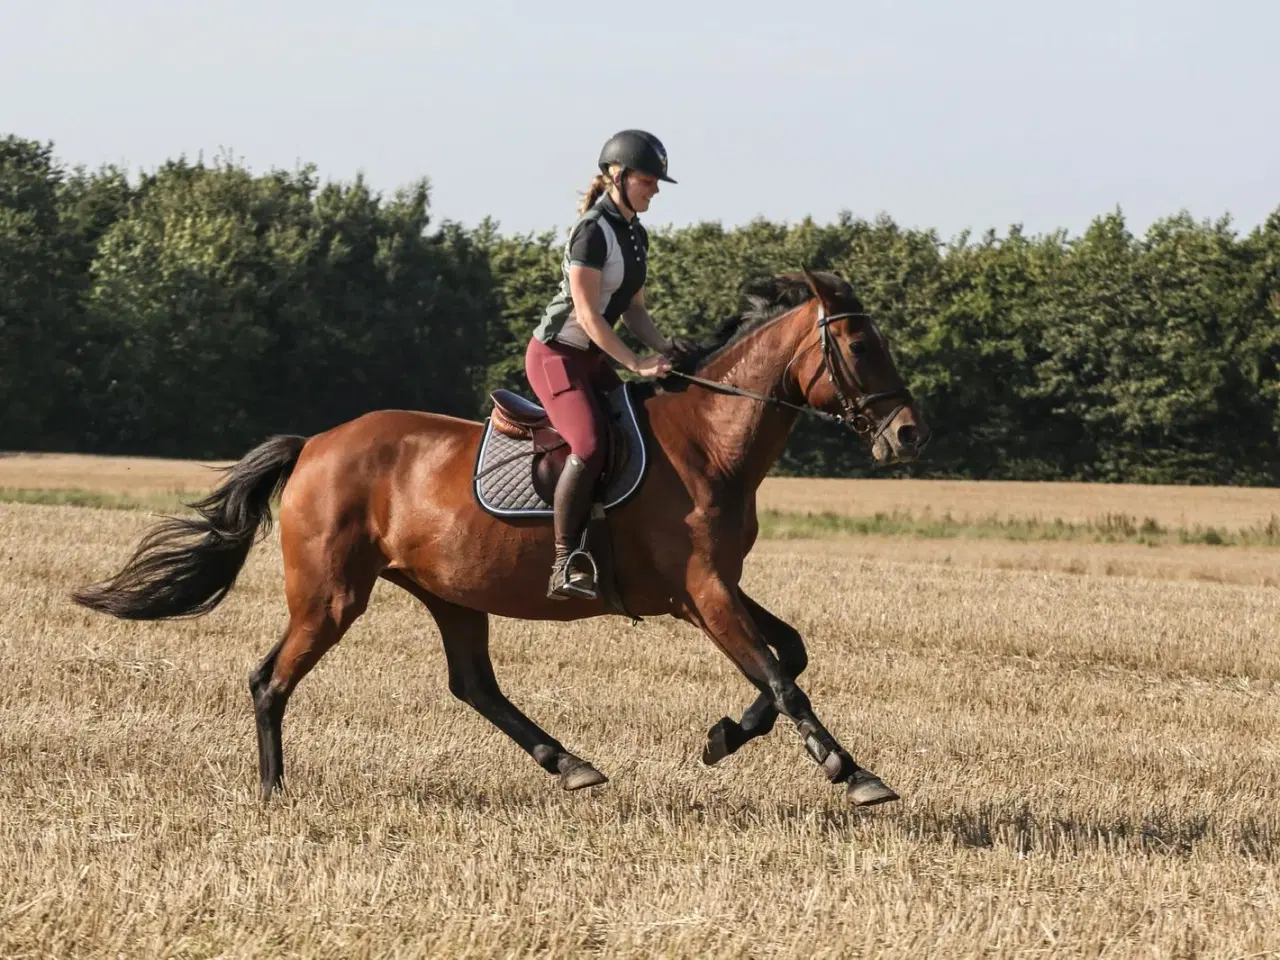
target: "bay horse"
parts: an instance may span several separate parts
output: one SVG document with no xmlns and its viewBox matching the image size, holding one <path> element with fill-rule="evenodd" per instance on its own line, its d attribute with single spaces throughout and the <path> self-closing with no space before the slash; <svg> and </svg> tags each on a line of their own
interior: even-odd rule
<svg viewBox="0 0 1280 960">
<path fill-rule="evenodd" d="M 389 580 L 421 601 L 438 625 L 447 661 L 449 691 L 495 724 L 569 791 L 606 782 L 604 774 L 568 750 L 508 700 L 496 680 L 489 652 L 489 615 L 532 620 L 571 621 L 615 613 L 603 599 L 548 599 L 544 580 L 554 547 L 550 521 L 497 518 L 478 507 L 471 482 L 484 424 L 427 412 L 380 409 L 310 437 L 275 435 L 245 455 L 190 516 L 164 518 L 144 537 L 120 573 L 72 594 L 77 604 L 121 618 L 151 620 L 208 614 L 230 591 L 256 537 L 271 528 L 271 500 L 277 495 L 289 625 L 248 679 L 256 716 L 261 788 L 264 799 L 285 785 L 281 725 L 287 702 L 299 682 L 364 612 L 377 579 Z M 815 411 L 854 430 L 879 464 L 916 458 L 930 430 L 896 369 L 883 336 L 846 281 L 807 269 L 757 283 L 752 307 L 728 321 L 671 376 L 638 391 L 651 465 L 635 496 L 608 514 L 621 599 L 634 616 L 669 615 L 698 627 L 759 691 L 738 722 L 725 716 L 710 729 L 701 759 L 711 765 L 771 730 L 780 713 L 793 722 L 808 753 L 832 783 L 846 784 L 853 804 L 870 805 L 899 798 L 881 779 L 860 766 L 824 727 L 797 681 L 808 660 L 800 633 L 747 595 L 739 585 L 745 558 L 757 538 L 756 490 L 783 449 L 800 410 Z"/>
</svg>

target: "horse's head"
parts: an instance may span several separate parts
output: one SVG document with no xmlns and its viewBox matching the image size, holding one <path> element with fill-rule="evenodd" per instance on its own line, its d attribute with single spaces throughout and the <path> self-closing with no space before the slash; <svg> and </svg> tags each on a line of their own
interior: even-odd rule
<svg viewBox="0 0 1280 960">
<path fill-rule="evenodd" d="M 876 463 L 910 462 L 919 455 L 931 432 L 889 353 L 888 342 L 847 282 L 831 273 L 814 273 L 806 269 L 800 274 L 778 279 L 806 283 L 813 296 L 796 310 L 797 320 L 811 331 L 802 336 L 787 369 L 808 406 L 839 417 L 866 442 Z"/>
</svg>

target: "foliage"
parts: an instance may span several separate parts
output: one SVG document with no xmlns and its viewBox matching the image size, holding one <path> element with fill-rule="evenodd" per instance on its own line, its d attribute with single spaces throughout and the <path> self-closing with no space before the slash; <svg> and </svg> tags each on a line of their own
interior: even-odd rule
<svg viewBox="0 0 1280 960">
<path fill-rule="evenodd" d="M 453 223 L 430 224 L 427 180 L 383 198 L 361 181 L 321 184 L 311 167 L 256 175 L 226 157 L 209 164 L 175 160 L 132 183 L 119 169 L 65 171 L 48 146 L 8 136 L 0 147 L 0 447 L 234 458 L 271 431 L 314 433 L 375 408 L 401 407 L 481 417 L 494 386 L 524 388 L 523 357 L 528 337 L 559 281 L 563 235 L 504 235 L 491 219 L 470 230 Z M 702 336 L 735 310 L 746 280 L 807 265 L 841 272 L 875 315 L 936 433 L 923 461 L 898 472 L 920 476 L 1274 484 L 1280 477 L 1280 209 L 1244 237 L 1226 219 L 1199 223 L 1184 213 L 1165 218 L 1135 237 L 1118 210 L 1100 217 L 1080 236 L 1027 236 L 1020 228 L 943 240 L 933 231 L 904 229 L 886 217 L 786 224 L 757 220 L 732 230 L 714 222 L 653 231 L 647 301 L 667 332 Z M 799 425 L 779 464 L 779 472 L 860 476 L 871 467 L 845 435 L 806 421 Z"/>
</svg>

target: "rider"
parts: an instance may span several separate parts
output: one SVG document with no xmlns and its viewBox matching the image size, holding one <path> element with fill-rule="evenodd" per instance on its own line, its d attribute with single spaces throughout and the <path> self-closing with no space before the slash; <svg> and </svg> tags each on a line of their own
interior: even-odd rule
<svg viewBox="0 0 1280 960">
<path fill-rule="evenodd" d="M 676 183 L 667 174 L 667 153 L 658 138 L 642 130 L 624 130 L 608 139 L 597 160 L 601 173 L 591 181 L 565 249 L 560 287 L 531 338 L 526 351 L 526 374 L 532 389 L 570 449 L 553 498 L 555 557 L 548 592 L 550 598 L 595 598 L 598 589 L 590 571 L 567 563 L 586 521 L 607 449 L 607 422 L 598 396 L 621 385 L 608 359 L 643 378 L 662 377 L 673 368 L 669 358 L 690 346 L 683 338 L 667 339 L 658 331 L 644 304 L 648 237 L 636 214 L 647 211 L 661 181 Z M 619 318 L 655 355 L 639 358 L 612 329 Z"/>
</svg>

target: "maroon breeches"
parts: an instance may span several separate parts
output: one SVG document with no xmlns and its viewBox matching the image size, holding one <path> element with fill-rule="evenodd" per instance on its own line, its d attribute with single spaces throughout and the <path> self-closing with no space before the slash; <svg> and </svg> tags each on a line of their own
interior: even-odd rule
<svg viewBox="0 0 1280 960">
<path fill-rule="evenodd" d="M 600 351 L 587 352 L 560 344 L 544 344 L 536 338 L 531 338 L 526 351 L 526 375 L 539 401 L 547 411 L 552 424 L 566 440 L 572 453 L 585 461 L 591 473 L 596 473 L 603 467 L 607 449 L 607 421 L 597 394 L 608 392 L 622 383 L 609 364 L 607 355 Z"/>
</svg>

